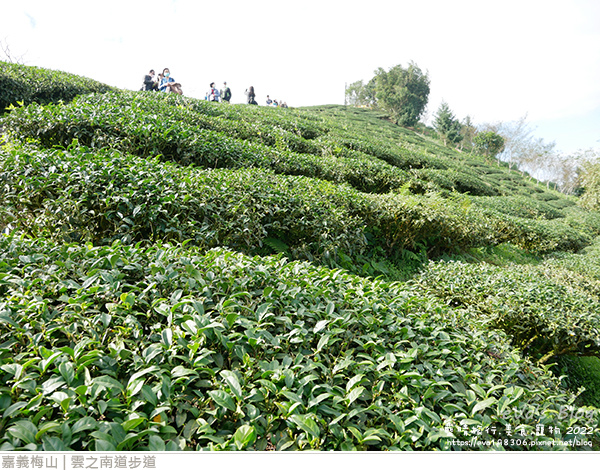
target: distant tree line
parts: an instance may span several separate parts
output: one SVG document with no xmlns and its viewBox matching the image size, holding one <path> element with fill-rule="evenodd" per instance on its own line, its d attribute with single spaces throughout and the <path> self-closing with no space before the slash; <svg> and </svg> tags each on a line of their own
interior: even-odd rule
<svg viewBox="0 0 600 470">
<path fill-rule="evenodd" d="M 408 66 L 396 65 L 387 71 L 382 68 L 377 69 L 374 76 L 366 83 L 362 80 L 356 81 L 345 88 L 346 103 L 352 106 L 376 108 L 385 111 L 393 122 L 405 127 L 415 126 L 425 111 L 427 106 L 430 89 L 430 81 L 428 73 L 422 71 L 415 62 L 410 62 Z M 481 134 L 475 127 L 468 116 L 463 124 L 455 117 L 447 103 L 443 101 L 435 116 L 433 125 L 435 130 L 444 144 L 455 146 L 462 142 L 460 150 L 475 151 L 483 155 L 493 158 L 504 149 L 504 139 L 490 128 Z"/>
<path fill-rule="evenodd" d="M 433 129 L 443 144 L 463 152 L 475 153 L 485 157 L 508 163 L 509 167 L 527 174 L 566 194 L 585 195 L 582 202 L 599 210 L 600 202 L 600 154 L 592 149 L 568 155 L 559 153 L 554 142 L 548 142 L 534 136 L 525 116 L 516 121 L 489 123 L 475 125 L 471 117 L 467 116 L 461 121 L 455 116 L 447 102 L 442 101 L 433 117 L 432 124 Z M 430 78 L 415 63 L 410 62 L 407 68 L 399 64 L 387 70 L 379 68 L 367 83 L 360 79 L 346 87 L 346 105 L 374 108 L 384 111 L 394 123 L 406 127 L 414 127 L 424 114 L 427 106 L 430 89 Z"/>
</svg>

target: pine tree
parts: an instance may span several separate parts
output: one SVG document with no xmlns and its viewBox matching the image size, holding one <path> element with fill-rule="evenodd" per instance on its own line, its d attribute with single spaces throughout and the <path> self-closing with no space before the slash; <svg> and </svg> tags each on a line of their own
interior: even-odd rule
<svg viewBox="0 0 600 470">
<path fill-rule="evenodd" d="M 436 113 L 433 125 L 445 145 L 459 143 L 463 137 L 461 133 L 461 125 L 454 115 L 445 101 L 442 101 Z"/>
</svg>

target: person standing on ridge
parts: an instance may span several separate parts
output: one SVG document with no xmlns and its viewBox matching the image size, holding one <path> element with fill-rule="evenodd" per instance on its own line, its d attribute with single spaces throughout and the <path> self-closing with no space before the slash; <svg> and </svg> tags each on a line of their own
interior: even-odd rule
<svg viewBox="0 0 600 470">
<path fill-rule="evenodd" d="M 257 103 L 255 100 L 255 94 L 254 87 L 252 86 L 250 86 L 248 90 L 244 91 L 247 96 L 247 103 L 256 105 Z"/>
<path fill-rule="evenodd" d="M 224 88 L 222 94 L 221 93 L 222 99 L 223 101 L 229 103 L 231 99 L 231 91 L 229 87 L 227 86 L 227 82 L 224 82 Z"/>
<path fill-rule="evenodd" d="M 220 94 L 218 90 L 215 88 L 215 84 L 213 81 L 210 85 L 210 90 L 208 96 L 209 101 L 214 102 L 219 102 L 219 98 Z"/>
</svg>

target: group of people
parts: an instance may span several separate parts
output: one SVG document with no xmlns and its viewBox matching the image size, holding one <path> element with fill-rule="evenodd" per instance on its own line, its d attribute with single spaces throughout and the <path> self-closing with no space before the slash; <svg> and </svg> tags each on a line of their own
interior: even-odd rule
<svg viewBox="0 0 600 470">
<path fill-rule="evenodd" d="M 210 91 L 206 93 L 205 100 L 209 101 L 218 102 L 222 101 L 229 103 L 231 99 L 232 94 L 230 88 L 228 87 L 226 82 L 224 82 L 224 88 L 220 90 L 216 89 L 214 81 L 210 85 Z"/>
<path fill-rule="evenodd" d="M 144 83 L 141 90 L 149 91 L 172 92 L 182 94 L 181 84 L 175 81 L 171 75 L 169 69 L 165 68 L 161 74 L 160 72 L 156 78 L 153 68 L 144 78 Z M 205 100 L 213 102 L 224 102 L 229 103 L 232 95 L 231 90 L 225 81 L 223 84 L 224 86 L 222 90 L 217 89 L 213 81 L 210 85 L 210 89 L 205 96 Z M 256 94 L 252 85 L 245 92 L 247 104 L 258 105 L 256 101 Z M 266 105 L 270 106 L 286 108 L 288 107 L 286 103 L 273 100 L 267 95 Z"/>
<path fill-rule="evenodd" d="M 229 103 L 232 95 L 231 91 L 226 82 L 224 82 L 224 88 L 221 90 L 216 89 L 214 82 L 210 84 L 210 91 L 206 93 L 205 100 L 217 102 L 221 101 Z M 251 86 L 245 90 L 246 100 L 246 104 L 257 105 L 256 94 L 253 86 Z M 284 102 L 279 103 L 277 100 L 271 100 L 267 94 L 266 106 L 282 107 L 287 108 L 287 104 Z"/>
<path fill-rule="evenodd" d="M 286 108 L 288 107 L 286 103 L 287 102 L 279 102 L 279 101 L 275 99 L 271 100 L 268 94 L 267 96 L 266 105 L 269 106 Z"/>
<path fill-rule="evenodd" d="M 149 91 L 174 92 L 180 94 L 182 94 L 181 84 L 175 81 L 176 80 L 172 77 L 168 68 L 164 68 L 162 73 L 159 73 L 157 77 L 155 76 L 155 72 L 152 68 L 146 76 L 145 74 L 142 90 Z"/>
</svg>

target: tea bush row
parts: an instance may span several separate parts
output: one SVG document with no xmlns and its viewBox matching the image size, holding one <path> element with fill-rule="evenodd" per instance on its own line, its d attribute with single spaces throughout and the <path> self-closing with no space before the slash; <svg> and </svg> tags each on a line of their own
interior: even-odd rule
<svg viewBox="0 0 600 470">
<path fill-rule="evenodd" d="M 308 142 L 290 133 L 273 129 L 261 132 L 255 124 L 243 123 L 234 128 L 228 121 L 209 122 L 195 114 L 188 116 L 189 112 L 172 106 L 164 108 L 176 111 L 175 115 L 162 116 L 139 105 L 156 98 L 141 99 L 145 94 L 139 94 L 139 99 L 120 104 L 116 96 L 82 98 L 70 106 L 36 106 L 15 110 L 3 120 L 7 132 L 16 139 L 35 138 L 45 147 L 69 146 L 74 139 L 81 144 L 96 148 L 110 147 L 141 156 L 157 156 L 185 165 L 193 165 L 205 168 L 267 168 L 279 173 L 314 177 L 335 182 L 347 182 L 362 191 L 379 193 L 397 189 L 414 180 L 407 172 L 357 152 L 347 151 L 345 156 L 332 151 L 330 147 L 319 148 L 312 153 L 298 153 L 291 150 L 309 144 L 287 145 L 295 139 L 301 142 Z"/>
<path fill-rule="evenodd" d="M 542 201 L 530 197 L 520 196 L 501 196 L 499 197 L 472 197 L 471 200 L 476 204 L 482 207 L 490 208 L 508 215 L 524 218 L 537 219 L 545 219 L 550 220 L 564 217 L 565 215 L 562 211 Z"/>
<path fill-rule="evenodd" d="M 248 106 L 239 105 L 227 106 L 176 96 L 153 93 L 121 93 L 82 96 L 72 104 L 45 108 L 33 107 L 16 110 L 4 120 L 6 128 L 18 138 L 34 137 L 47 147 L 58 145 L 67 147 L 75 138 L 83 145 L 95 147 L 109 146 L 141 156 L 163 155 L 170 160 L 209 168 L 220 167 L 267 167 L 284 174 L 299 174 L 338 182 L 346 181 L 361 191 L 383 193 L 408 185 L 413 192 L 422 194 L 428 190 L 453 190 L 479 195 L 498 195 L 498 190 L 487 180 L 484 173 L 456 161 L 429 155 L 397 145 L 393 149 L 388 141 L 350 132 L 332 124 L 327 128 L 318 128 L 309 133 L 303 124 L 311 114 L 288 111 L 276 115 L 272 109 L 250 111 Z"/>
<path fill-rule="evenodd" d="M 0 162 L 1 200 L 5 209 L 11 211 L 20 228 L 33 236 L 50 236 L 54 238 L 109 243 L 118 238 L 126 242 L 191 239 L 200 246 L 212 247 L 223 245 L 244 251 L 259 249 L 266 238 L 276 238 L 287 244 L 293 257 L 325 260 L 339 252 L 352 256 L 362 253 L 370 246 L 384 248 L 388 254 L 404 249 L 413 249 L 423 246 L 443 251 L 466 247 L 493 244 L 503 241 L 489 227 L 489 221 L 459 204 L 436 196 L 422 197 L 407 195 L 373 195 L 361 193 L 349 187 L 308 178 L 274 174 L 264 170 L 200 170 L 122 154 L 114 151 L 94 151 L 77 148 L 66 151 L 28 149 L 3 150 Z"/>
<path fill-rule="evenodd" d="M 511 339 L 515 346 L 536 360 L 545 362 L 553 357 L 570 354 L 581 355 L 598 355 L 600 351 L 600 304 L 597 288 L 591 291 L 588 284 L 573 281 L 573 276 L 564 276 L 562 272 L 548 265 L 512 265 L 500 267 L 482 264 L 469 264 L 461 262 L 433 262 L 414 282 L 431 294 L 443 300 L 452 307 L 466 310 L 478 316 L 492 328 L 503 330 Z"/>
<path fill-rule="evenodd" d="M 472 327 L 478 320 L 459 317 L 430 297 L 397 285 L 371 281 L 342 272 L 278 258 L 251 258 L 219 248 L 204 254 L 192 249 L 158 243 L 148 248 L 117 243 L 101 246 L 50 243 L 3 236 L 0 240 L 0 405 L 2 429 L 0 451 L 58 451 L 267 450 L 460 450 L 451 440 L 478 426 L 483 440 L 495 438 L 489 429 L 508 425 L 533 437 L 537 425 L 552 426 L 562 430 L 561 438 L 583 437 L 565 434 L 575 424 L 597 430 L 598 418 L 591 409 L 574 417 L 564 413 L 574 397 L 560 389 L 558 379 L 515 354 L 502 335 Z M 495 443 L 480 450 L 520 450 L 520 446 Z"/>
<path fill-rule="evenodd" d="M 0 61 L 0 116 L 10 105 L 17 106 L 19 102 L 26 104 L 35 102 L 40 104 L 55 103 L 60 101 L 69 102 L 79 95 L 93 93 L 103 93 L 115 90 L 114 88 L 91 79 L 59 71 L 55 71 L 43 68 L 28 66 Z"/>
<path fill-rule="evenodd" d="M 94 147 L 110 146 L 136 155 L 151 156 L 162 154 L 168 159 L 184 164 L 193 164 L 204 167 L 266 167 L 285 174 L 299 174 L 334 181 L 347 181 L 358 189 L 369 192 L 388 192 L 410 183 L 410 188 L 419 193 L 426 192 L 427 180 L 419 180 L 403 170 L 426 165 L 446 167 L 439 159 L 384 153 L 373 151 L 382 148 L 381 141 L 376 146 L 357 139 L 349 142 L 339 135 L 331 137 L 323 130 L 314 141 L 297 134 L 308 134 L 293 117 L 287 124 L 282 116 L 274 123 L 267 109 L 251 114 L 247 106 L 225 106 L 177 96 L 145 93 L 116 93 L 108 95 L 85 96 L 70 105 L 44 108 L 31 107 L 14 111 L 5 121 L 5 127 L 18 138 L 34 137 L 47 147 L 59 145 L 68 147 L 74 138 L 82 144 Z M 316 131 L 308 135 L 316 136 Z"/>
</svg>

